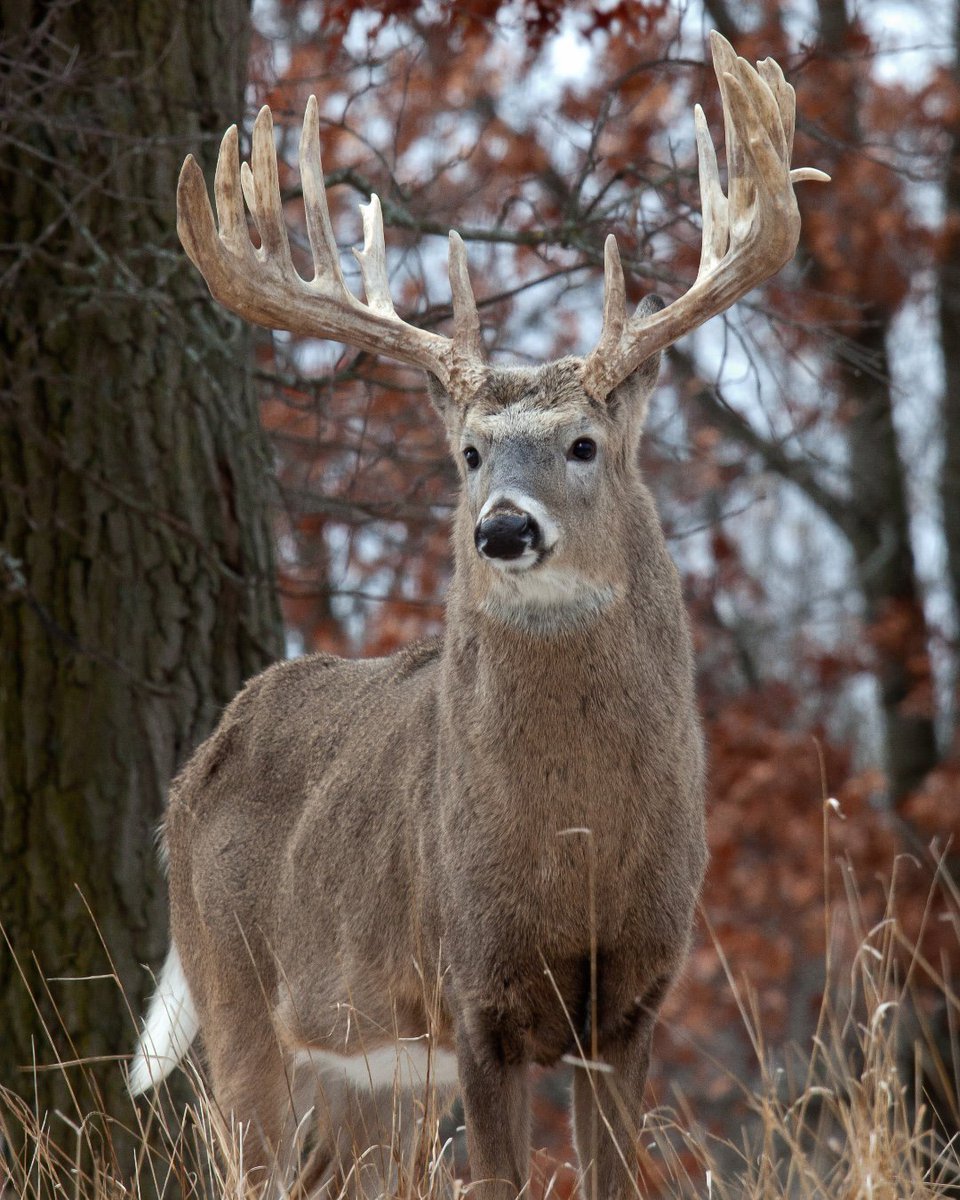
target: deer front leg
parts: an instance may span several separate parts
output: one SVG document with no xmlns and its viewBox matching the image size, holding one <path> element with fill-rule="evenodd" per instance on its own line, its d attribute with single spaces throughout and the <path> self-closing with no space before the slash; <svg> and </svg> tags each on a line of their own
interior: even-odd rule
<svg viewBox="0 0 960 1200">
<path fill-rule="evenodd" d="M 573 1085 L 573 1121 L 576 1146 L 583 1180 L 582 1187 L 585 1200 L 617 1200 L 638 1196 L 636 1147 L 640 1121 L 640 1107 L 649 1063 L 652 1026 L 642 1034 L 632 1038 L 629 1045 L 601 1056 L 602 1066 L 610 1070 L 575 1069 Z"/>
<path fill-rule="evenodd" d="M 514 1200 L 527 1181 L 529 1173 L 530 1111 L 528 1068 L 524 1062 L 506 1062 L 497 1037 L 481 1033 L 474 1036 L 461 1025 L 457 1032 L 457 1050 L 458 1070 L 465 1115 L 467 1142 L 472 1184 L 471 1195 L 478 1200 Z"/>
<path fill-rule="evenodd" d="M 586 1200 L 635 1200 L 639 1196 L 637 1148 L 642 1116 L 642 1101 L 650 1060 L 650 1049 L 657 1010 L 667 989 L 669 977 L 665 977 L 654 984 L 628 1024 L 599 1040 L 599 1069 L 575 1068 L 573 1085 L 573 1121 L 576 1146 L 583 1178 L 583 1194 Z"/>
</svg>

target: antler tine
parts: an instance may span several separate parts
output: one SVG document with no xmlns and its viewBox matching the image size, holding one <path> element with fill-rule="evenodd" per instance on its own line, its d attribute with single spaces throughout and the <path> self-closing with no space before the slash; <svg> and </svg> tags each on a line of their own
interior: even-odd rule
<svg viewBox="0 0 960 1200">
<path fill-rule="evenodd" d="M 309 98 L 300 145 L 300 166 L 307 226 L 316 278 L 306 282 L 293 267 L 282 209 L 271 113 L 265 106 L 259 113 L 253 131 L 252 168 L 238 161 L 236 127 L 227 131 L 222 142 L 215 179 L 218 231 L 200 168 L 191 155 L 184 161 L 178 188 L 178 231 L 188 255 L 202 273 L 214 297 L 237 314 L 266 326 L 341 342 L 427 370 L 460 399 L 468 398 L 482 381 L 485 370 L 475 302 L 470 289 L 462 243 L 454 252 L 450 271 L 454 286 L 455 336 L 453 340 L 406 323 L 397 315 L 389 291 L 381 207 L 376 195 L 362 210 L 365 244 L 358 254 L 367 303 L 359 301 L 345 285 L 327 206 L 319 142 L 319 116 L 316 98 Z M 246 227 L 244 198 L 259 232 L 262 246 L 255 250 Z"/>
<path fill-rule="evenodd" d="M 742 207 L 743 197 L 739 192 L 743 178 L 744 151 L 729 99 L 729 80 L 736 76 L 740 60 L 728 41 L 716 31 L 711 31 L 709 38 L 712 62 L 720 93 L 723 122 L 724 144 L 727 164 L 728 184 L 728 208 L 738 211 Z"/>
<path fill-rule="evenodd" d="M 465 245 L 459 233 L 451 230 L 448 240 L 448 274 L 451 291 L 454 329 L 451 381 L 456 388 L 471 395 L 482 381 L 485 372 L 484 353 L 480 320 L 469 274 Z"/>
<path fill-rule="evenodd" d="M 226 132 L 222 140 L 217 162 L 214 185 L 217 213 L 221 238 L 236 254 L 248 249 L 252 260 L 253 248 L 249 236 L 241 190 L 237 187 L 239 166 L 238 133 L 236 125 L 232 125 Z"/>
<path fill-rule="evenodd" d="M 322 164 L 319 133 L 319 109 L 316 97 L 312 94 L 307 100 L 299 147 L 299 163 L 307 229 L 314 263 L 315 281 L 319 285 L 325 281 L 332 283 L 335 291 L 346 290 L 339 259 L 339 254 L 330 219 Z"/>
<path fill-rule="evenodd" d="M 722 190 L 716 153 L 702 108 L 698 103 L 695 107 L 695 116 L 699 177 L 702 211 L 702 247 L 698 280 L 715 269 L 727 251 L 729 240 L 729 226 L 728 201 Z"/>
<path fill-rule="evenodd" d="M 245 162 L 241 167 L 241 183 L 248 206 L 254 218 L 261 240 L 260 257 L 272 259 L 286 269 L 292 270 L 288 238 L 283 218 L 272 114 L 268 106 L 261 106 L 254 125 L 252 143 L 251 168 Z"/>
<path fill-rule="evenodd" d="M 481 359 L 484 354 L 479 316 L 469 275 L 465 244 L 458 231 L 451 231 L 448 240 L 448 272 L 452 301 L 455 335 L 455 340 L 466 354 L 472 354 Z"/>
<path fill-rule="evenodd" d="M 177 223 L 178 235 L 190 259 L 202 273 L 212 291 L 223 284 L 226 275 L 219 247 L 230 247 L 230 252 L 249 269 L 255 261 L 254 251 L 245 227 L 238 174 L 230 172 L 230 155 L 236 160 L 237 134 L 236 127 L 231 125 L 222 139 L 215 182 L 218 213 L 223 234 L 218 233 L 201 168 L 192 155 L 186 157 L 179 175 L 177 197 Z M 242 229 L 242 241 L 237 231 Z"/>
<path fill-rule="evenodd" d="M 626 288 L 619 248 L 615 235 L 609 234 L 604 243 L 604 303 L 600 338 L 593 354 L 597 362 L 605 362 L 616 354 L 626 325 Z"/>
<path fill-rule="evenodd" d="M 605 239 L 604 250 L 604 304 L 601 334 L 597 349 L 598 354 L 614 353 L 621 339 L 626 322 L 626 287 L 619 248 L 615 235 L 611 234 Z"/>
<path fill-rule="evenodd" d="M 794 253 L 799 238 L 800 220 L 792 184 L 802 180 L 829 181 L 829 176 L 813 168 L 790 169 L 796 100 L 778 65 L 769 59 L 754 68 L 736 55 L 728 42 L 715 32 L 710 35 L 713 58 L 723 104 L 728 172 L 728 196 L 721 189 L 715 149 L 699 106 L 695 113 L 703 218 L 703 239 L 699 274 L 689 292 L 661 311 L 652 314 L 640 310 L 624 324 L 620 337 L 613 338 L 613 312 L 622 311 L 622 301 L 605 296 L 604 325 L 598 345 L 584 361 L 581 373 L 583 385 L 595 399 L 602 400 L 646 359 L 734 303 L 749 290 L 778 271 Z M 612 288 L 608 238 L 606 288 Z M 622 290 L 622 276 L 612 286 Z"/>
<path fill-rule="evenodd" d="M 372 194 L 368 205 L 360 205 L 364 234 L 364 245 L 362 250 L 353 249 L 353 253 L 360 266 L 367 304 L 374 311 L 396 316 L 395 310 L 390 292 L 388 279 L 381 204 L 377 195 Z"/>
<path fill-rule="evenodd" d="M 796 108 L 796 97 L 794 89 L 786 80 L 779 64 L 772 57 L 758 62 L 757 66 L 761 78 L 770 90 L 776 102 L 784 136 L 784 160 L 788 162 L 792 159 Z"/>
</svg>

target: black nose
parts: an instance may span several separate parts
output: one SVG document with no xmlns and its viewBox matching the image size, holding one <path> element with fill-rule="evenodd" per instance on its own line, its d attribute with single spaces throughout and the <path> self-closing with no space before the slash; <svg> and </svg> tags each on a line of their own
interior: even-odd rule
<svg viewBox="0 0 960 1200">
<path fill-rule="evenodd" d="M 488 517 L 481 521 L 475 529 L 475 541 L 478 551 L 486 557 L 508 560 L 518 558 L 528 549 L 536 549 L 541 539 L 538 525 L 528 514 L 503 512 Z"/>
</svg>

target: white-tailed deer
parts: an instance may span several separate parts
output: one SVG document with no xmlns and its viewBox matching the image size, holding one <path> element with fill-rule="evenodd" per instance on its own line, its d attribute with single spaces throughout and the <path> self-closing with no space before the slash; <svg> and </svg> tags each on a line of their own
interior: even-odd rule
<svg viewBox="0 0 960 1200">
<path fill-rule="evenodd" d="M 344 285 L 325 199 L 316 101 L 307 104 L 299 164 L 316 278 L 304 281 L 293 267 L 281 210 L 271 115 L 263 108 L 253 132 L 252 169 L 238 164 L 236 128 L 226 132 L 216 173 L 217 229 L 199 166 L 188 157 L 177 194 L 180 238 L 218 301 L 252 321 L 356 346 L 424 369 L 462 477 L 453 535 L 455 562 L 444 637 L 384 659 L 350 662 L 319 654 L 277 665 L 249 683 L 173 785 L 166 822 L 172 944 L 129 1076 L 134 1095 L 163 1079 L 200 1031 L 217 1103 L 246 1127 L 246 1163 L 266 1167 L 299 1154 L 303 1129 L 311 1129 L 310 1186 L 340 1186 L 374 1195 L 390 1185 L 392 1154 L 405 1154 L 415 1133 L 414 1101 L 429 1081 L 462 1091 L 474 1192 L 485 1200 L 515 1197 L 529 1174 L 528 1064 L 575 1056 L 573 1116 L 580 1161 L 597 1196 L 634 1195 L 636 1134 L 655 1014 L 684 957 L 705 863 L 702 751 L 690 643 L 678 579 L 636 460 L 660 351 L 777 271 L 795 253 L 800 223 L 792 182 L 827 177 L 811 169 L 791 170 L 795 94 L 771 59 L 753 69 L 714 33 L 713 56 L 724 105 L 729 180 L 725 197 L 703 113 L 696 109 L 704 231 L 700 271 L 692 289 L 669 307 L 652 295 L 629 318 L 616 240 L 606 239 L 603 328 L 596 350 L 534 369 L 487 367 L 461 239 L 451 234 L 452 338 L 404 323 L 390 301 L 379 200 L 364 208 L 363 304 Z M 243 199 L 259 231 L 261 249 L 251 243 Z"/>
</svg>

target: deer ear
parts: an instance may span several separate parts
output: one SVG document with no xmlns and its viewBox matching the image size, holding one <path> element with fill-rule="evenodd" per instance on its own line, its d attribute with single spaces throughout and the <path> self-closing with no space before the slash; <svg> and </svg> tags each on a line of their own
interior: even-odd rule
<svg viewBox="0 0 960 1200">
<path fill-rule="evenodd" d="M 644 425 L 651 396 L 658 378 L 662 353 L 658 351 L 641 362 L 632 373 L 613 389 L 607 399 L 607 404 L 612 412 L 623 417 L 634 429 L 638 438 Z M 667 306 L 659 295 L 650 294 L 641 301 L 636 310 L 635 317 L 642 319 L 656 314 Z"/>
<path fill-rule="evenodd" d="M 447 425 L 456 408 L 448 392 L 441 382 L 431 373 L 426 374 L 428 396 L 433 406 L 444 422 Z"/>
</svg>

